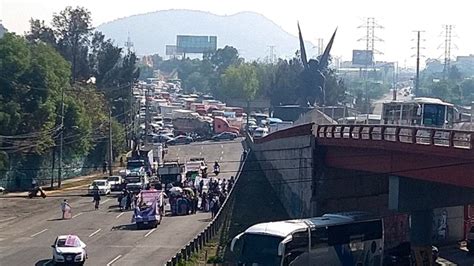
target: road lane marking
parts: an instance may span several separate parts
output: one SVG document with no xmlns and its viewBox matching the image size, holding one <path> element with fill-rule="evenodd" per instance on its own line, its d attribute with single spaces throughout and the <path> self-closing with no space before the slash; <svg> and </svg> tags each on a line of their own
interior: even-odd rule
<svg viewBox="0 0 474 266">
<path fill-rule="evenodd" d="M 75 218 L 83 214 L 82 212 L 81 212 L 77 214 L 73 216 L 71 217 L 74 218 Z"/>
<path fill-rule="evenodd" d="M 99 229 L 97 230 L 88 236 L 91 237 L 100 232 L 102 229 Z"/>
<path fill-rule="evenodd" d="M 43 233 L 49 229 L 45 229 L 32 235 L 29 237 L 34 237 L 42 233 Z"/>
<path fill-rule="evenodd" d="M 223 144 L 220 145 L 222 149 L 224 148 Z"/>
<path fill-rule="evenodd" d="M 119 255 L 116 257 L 108 263 L 107 262 L 107 266 L 111 266 L 111 265 L 122 257 L 122 255 Z"/>
<path fill-rule="evenodd" d="M 0 223 L 9 221 L 14 219 L 18 217 L 11 217 L 4 219 L 0 220 Z"/>
<path fill-rule="evenodd" d="M 146 238 L 147 237 L 151 234 L 157 229 L 155 228 L 151 230 L 144 236 Z"/>
<path fill-rule="evenodd" d="M 224 150 L 223 151 L 222 149 L 221 154 L 224 154 Z"/>
<path fill-rule="evenodd" d="M 124 213 L 124 212 L 121 213 L 116 216 L 116 219 L 120 218 Z"/>
<path fill-rule="evenodd" d="M 100 202 L 100 206 L 101 205 L 106 202 L 110 201 L 112 199 L 108 198 L 110 199 L 107 199 L 103 201 Z"/>
</svg>

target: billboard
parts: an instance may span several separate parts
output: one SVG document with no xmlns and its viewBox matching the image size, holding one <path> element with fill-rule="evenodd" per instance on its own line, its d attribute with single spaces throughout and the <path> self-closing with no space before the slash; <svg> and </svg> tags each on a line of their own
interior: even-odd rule
<svg viewBox="0 0 474 266">
<path fill-rule="evenodd" d="M 217 47 L 217 36 L 203 36 L 181 35 L 177 35 L 177 42 L 176 44 L 178 53 L 211 53 L 216 51 Z"/>
<path fill-rule="evenodd" d="M 182 55 L 182 53 L 178 53 L 177 50 L 177 46 L 175 45 L 166 45 L 165 48 L 165 54 L 169 56 L 173 56 Z"/>
<path fill-rule="evenodd" d="M 372 65 L 373 61 L 373 51 L 369 50 L 353 50 L 352 57 L 352 64 L 355 65 Z"/>
</svg>

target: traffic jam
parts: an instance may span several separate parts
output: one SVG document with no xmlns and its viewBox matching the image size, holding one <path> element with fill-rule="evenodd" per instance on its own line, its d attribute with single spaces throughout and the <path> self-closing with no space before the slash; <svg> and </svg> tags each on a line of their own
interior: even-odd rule
<svg viewBox="0 0 474 266">
<path fill-rule="evenodd" d="M 198 212 L 208 212 L 211 219 L 215 216 L 235 183 L 234 175 L 220 178 L 221 167 L 219 160 L 207 162 L 201 152 L 174 158 L 167 153 L 171 145 L 204 145 L 217 142 L 237 140 L 241 135 L 245 120 L 242 108 L 229 107 L 207 95 L 180 94 L 179 84 L 151 80 L 150 84 L 141 84 L 132 91 L 139 107 L 136 118 L 139 123 L 137 137 L 130 152 L 120 158 L 120 166 L 113 169 L 113 174 L 101 179 L 93 180 L 87 188 L 87 195 L 94 203 L 94 209 L 99 210 L 103 201 L 116 200 L 115 209 L 122 214 L 130 213 L 130 228 L 137 230 L 148 229 L 155 230 L 166 216 L 179 216 L 196 214 Z M 52 245 L 52 263 L 84 265 L 88 257 L 86 249 L 87 245 L 75 234 L 58 235 Z M 74 219 L 74 207 L 65 199 L 61 204 L 62 220 Z M 30 197 L 38 196 L 47 197 L 41 187 L 36 186 L 30 193 Z M 108 162 L 104 161 L 102 168 L 103 175 L 107 174 L 109 167 Z"/>
</svg>

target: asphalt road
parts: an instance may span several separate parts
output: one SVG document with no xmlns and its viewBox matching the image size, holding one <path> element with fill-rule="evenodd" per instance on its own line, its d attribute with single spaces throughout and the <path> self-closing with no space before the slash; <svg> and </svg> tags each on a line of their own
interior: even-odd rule
<svg viewBox="0 0 474 266">
<path fill-rule="evenodd" d="M 57 235 L 70 234 L 77 234 L 86 244 L 89 258 L 85 264 L 92 265 L 162 265 L 210 222 L 210 213 L 198 213 L 193 215 L 174 217 L 166 216 L 157 229 L 137 230 L 131 223 L 132 212 L 119 212 L 117 205 L 117 201 L 114 195 L 102 198 L 100 209 L 94 210 L 91 197 L 83 196 L 85 189 L 75 189 L 53 194 L 45 199 L 39 198 L 29 199 L 16 197 L 12 198 L 0 198 L 0 265 L 50 265 L 52 254 L 51 245 Z M 204 157 L 208 163 L 211 170 L 214 161 L 219 161 L 221 166 L 221 173 L 218 177 L 230 177 L 238 169 L 242 148 L 240 140 L 228 142 L 208 142 L 170 147 L 166 158 L 179 158 L 182 162 L 191 157 Z M 60 220 L 60 202 L 67 197 L 73 209 L 73 218 L 69 220 Z"/>
</svg>

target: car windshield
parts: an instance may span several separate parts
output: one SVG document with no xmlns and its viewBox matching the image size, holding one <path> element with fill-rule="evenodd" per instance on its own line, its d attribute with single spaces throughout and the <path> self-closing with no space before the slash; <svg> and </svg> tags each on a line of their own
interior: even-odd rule
<svg viewBox="0 0 474 266">
<path fill-rule="evenodd" d="M 278 254 L 278 247 L 280 243 L 283 239 L 282 237 L 254 234 L 245 234 L 242 239 L 243 241 L 242 251 L 240 257 L 240 261 L 248 263 L 256 263 L 264 265 L 278 265 L 281 258 Z"/>
<path fill-rule="evenodd" d="M 105 186 L 105 181 L 94 181 L 92 184 L 92 186 Z"/>
<path fill-rule="evenodd" d="M 112 176 L 107 179 L 109 181 L 119 181 L 119 177 L 117 176 Z"/>
</svg>

